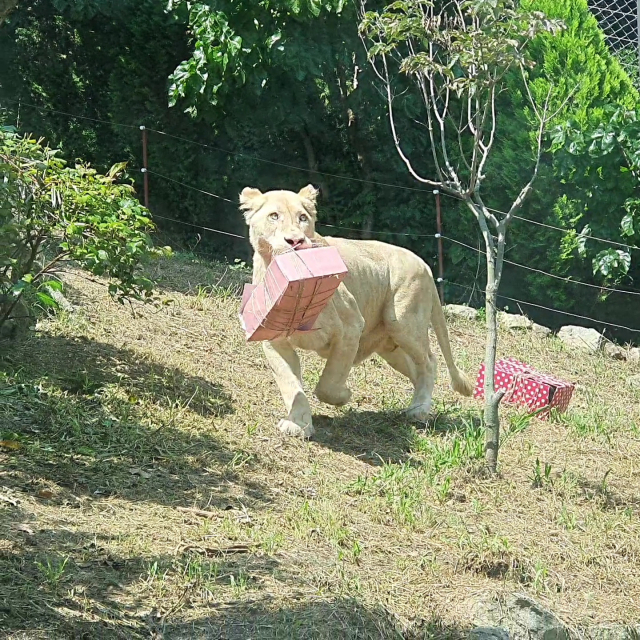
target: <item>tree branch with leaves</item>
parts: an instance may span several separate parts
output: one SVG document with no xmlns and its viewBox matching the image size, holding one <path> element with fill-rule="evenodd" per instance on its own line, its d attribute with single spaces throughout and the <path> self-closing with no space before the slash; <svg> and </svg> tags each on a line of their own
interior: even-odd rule
<svg viewBox="0 0 640 640">
<path fill-rule="evenodd" d="M 529 88 L 528 71 L 533 64 L 527 54 L 527 46 L 540 32 L 557 33 L 564 27 L 560 21 L 547 19 L 541 12 L 525 11 L 509 0 L 453 0 L 437 5 L 427 0 L 397 0 L 379 12 L 367 11 L 366 0 L 361 0 L 360 33 L 368 52 L 369 60 L 386 95 L 391 132 L 396 149 L 411 175 L 421 183 L 442 191 L 462 201 L 476 218 L 485 243 L 487 276 L 485 293 L 487 326 L 485 365 L 485 386 L 486 464 L 491 471 L 496 472 L 499 441 L 499 404 L 504 394 L 495 391 L 494 378 L 497 347 L 497 295 L 502 276 L 508 226 L 531 192 L 539 171 L 547 128 L 567 102 L 552 112 L 549 107 L 553 93 L 552 87 L 542 105 L 536 103 Z M 505 213 L 494 212 L 486 203 L 482 187 L 499 126 L 496 98 L 505 88 L 505 76 L 514 69 L 520 69 L 526 94 L 529 99 L 535 138 L 532 142 L 531 175 Z M 434 176 L 423 176 L 403 147 L 398 131 L 397 88 L 408 79 L 424 104 L 424 120 L 435 169 Z"/>
<path fill-rule="evenodd" d="M 148 258 L 168 254 L 170 250 L 154 248 L 150 234 L 155 229 L 149 213 L 138 201 L 132 186 L 125 178 L 125 163 L 116 164 L 104 175 L 85 164 L 67 165 L 58 152 L 28 135 L 20 135 L 11 127 L 0 126 L 0 282 L 0 337 L 11 337 L 13 330 L 7 331 L 13 320 L 31 319 L 31 307 L 51 308 L 56 306 L 55 292 L 61 290 L 61 283 L 53 277 L 63 264 L 72 261 L 94 274 L 109 277 L 108 291 L 119 302 L 135 300 L 153 302 L 153 282 L 140 273 L 139 266 Z"/>
</svg>

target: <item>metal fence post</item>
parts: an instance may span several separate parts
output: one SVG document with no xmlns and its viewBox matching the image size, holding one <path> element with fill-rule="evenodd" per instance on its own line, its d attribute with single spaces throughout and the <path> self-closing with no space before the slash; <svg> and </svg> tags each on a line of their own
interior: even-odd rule
<svg viewBox="0 0 640 640">
<path fill-rule="evenodd" d="M 433 190 L 436 199 L 437 227 L 437 232 L 436 237 L 438 241 L 439 267 L 439 276 L 437 279 L 441 304 L 444 304 L 444 278 L 443 255 L 442 232 L 441 210 L 440 201 L 440 190 Z"/>
<path fill-rule="evenodd" d="M 148 145 L 147 130 L 145 126 L 141 124 L 140 129 L 142 132 L 142 141 L 143 163 L 142 174 L 143 172 L 144 194 L 144 204 L 147 209 L 149 209 L 149 193 L 148 170 Z"/>
</svg>

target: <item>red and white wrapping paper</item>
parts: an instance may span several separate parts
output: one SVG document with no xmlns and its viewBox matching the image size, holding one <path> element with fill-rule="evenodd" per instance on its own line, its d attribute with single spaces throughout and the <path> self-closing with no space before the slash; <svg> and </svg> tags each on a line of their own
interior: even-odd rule
<svg viewBox="0 0 640 640">
<path fill-rule="evenodd" d="M 503 398 L 504 402 L 523 405 L 527 406 L 532 412 L 542 410 L 537 416 L 543 419 L 548 418 L 551 408 L 555 408 L 560 413 L 566 411 L 570 402 L 575 385 L 550 375 L 539 372 L 514 358 L 506 358 L 496 362 L 494 382 L 496 390 L 503 389 L 507 392 Z M 484 398 L 485 367 L 484 362 L 480 368 L 477 379 L 474 398 Z"/>
<path fill-rule="evenodd" d="M 268 267 L 263 282 L 257 285 L 247 284 L 244 289 L 240 312 L 240 320 L 248 341 L 272 340 L 281 337 L 287 337 L 296 332 L 312 330 L 315 322 L 346 275 L 348 270 L 336 247 L 318 247 L 288 252 L 275 256 Z"/>
</svg>

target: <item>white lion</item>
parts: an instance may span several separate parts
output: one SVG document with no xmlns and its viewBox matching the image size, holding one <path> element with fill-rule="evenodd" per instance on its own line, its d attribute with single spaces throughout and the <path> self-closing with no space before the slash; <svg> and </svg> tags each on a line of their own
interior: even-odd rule
<svg viewBox="0 0 640 640">
<path fill-rule="evenodd" d="M 445 359 L 454 391 L 466 396 L 472 395 L 473 387 L 468 377 L 457 368 L 453 359 L 444 316 L 431 271 L 427 264 L 409 250 L 380 242 L 322 237 L 315 232 L 317 190 L 309 184 L 298 193 L 283 190 L 264 193 L 247 186 L 240 195 L 240 204 L 250 231 L 250 241 L 254 251 L 253 284 L 260 283 L 273 256 L 288 250 L 313 245 L 335 246 L 348 268 L 347 275 L 314 325 L 315 331 L 295 333 L 289 337 L 262 343 L 264 350 L 283 398 L 288 414 L 279 424 L 280 431 L 289 435 L 309 437 L 313 434 L 311 409 L 302 384 L 301 367 L 295 348 L 317 352 L 327 362 L 315 390 L 316 398 L 328 404 L 339 406 L 349 403 L 351 392 L 346 384 L 351 368 L 376 353 L 413 382 L 414 394 L 407 412 L 411 418 L 425 421 L 430 413 L 437 361 L 430 348 L 428 330 L 432 325 Z"/>
</svg>

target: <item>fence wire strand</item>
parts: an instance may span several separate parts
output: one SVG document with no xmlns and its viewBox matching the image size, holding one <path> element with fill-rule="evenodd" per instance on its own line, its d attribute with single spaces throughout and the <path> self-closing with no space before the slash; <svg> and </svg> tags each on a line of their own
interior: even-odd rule
<svg viewBox="0 0 640 640">
<path fill-rule="evenodd" d="M 556 309 L 538 304 L 525 301 L 498 293 L 497 297 L 527 306 L 538 308 L 553 313 L 577 318 L 601 325 L 625 330 L 634 333 L 640 333 L 640 329 L 633 328 L 597 319 L 582 315 Z M 447 284 L 456 287 L 468 290 L 471 290 L 475 288 L 469 286 L 447 281 Z M 480 289 L 481 294 L 485 294 L 484 290 Z"/>
<path fill-rule="evenodd" d="M 25 107 L 65 116 L 71 118 L 80 119 L 108 125 L 118 127 L 134 129 L 139 129 L 139 125 L 126 124 L 109 121 L 93 117 L 85 116 L 71 113 L 44 106 L 35 105 L 18 100 L 2 97 L 0 101 L 11 103 L 16 105 L 20 108 Z"/>
<path fill-rule="evenodd" d="M 179 185 L 188 189 L 196 191 L 200 193 L 226 202 L 235 205 L 236 203 L 234 201 L 224 197 L 181 182 L 177 180 L 156 172 L 149 169 L 144 169 L 140 170 L 144 173 L 145 172 L 160 178 L 171 182 Z"/>
<path fill-rule="evenodd" d="M 572 284 L 594 288 L 602 291 L 606 291 L 614 293 L 640 296 L 640 292 L 631 290 L 626 290 L 608 287 L 603 285 L 596 285 L 553 274 L 548 272 L 512 261 L 505 258 L 504 262 L 513 266 L 537 273 Z M 486 256 L 486 253 L 480 249 L 446 236 L 442 236 L 442 238 L 453 243 L 479 253 Z"/>
<path fill-rule="evenodd" d="M 635 3 L 633 3 L 633 12 L 612 10 L 605 5 L 608 0 L 592 0 L 590 6 L 605 32 L 612 31 L 607 38 L 632 42 L 635 46 L 635 77 L 638 77 L 638 68 L 640 61 L 637 35 L 639 31 L 638 16 Z M 319 171 L 269 160 L 245 153 L 232 151 L 151 128 L 146 127 L 146 131 L 231 155 L 285 168 L 348 181 L 423 193 L 433 193 L 433 190 L 386 183 Z M 139 125 L 125 124 L 72 113 L 2 97 L 2 101 L 38 110 L 112 126 L 133 129 L 144 129 Z M 555 313 L 577 318 L 639 334 L 640 330 L 560 310 L 498 294 L 500 298 Z M 624 290 L 586 283 L 559 276 L 505 259 L 505 263 L 569 283 L 627 295 L 640 295 L 640 292 Z M 181 182 L 170 177 L 146 168 L 142 171 L 181 186 L 234 205 L 235 201 Z M 248 238 L 240 235 L 160 215 L 154 214 L 154 218 L 160 219 L 243 240 Z M 515 215 L 518 220 L 558 231 L 564 233 L 575 233 L 575 230 L 562 228 Z M 374 234 L 424 238 L 438 237 L 438 234 L 416 234 L 386 231 L 370 231 Z M 640 251 L 640 247 L 636 247 L 594 236 L 588 236 L 587 239 L 609 244 L 627 249 Z M 362 233 L 362 229 L 319 223 L 319 226 Z M 484 255 L 482 250 L 445 236 L 440 237 Z M 628 30 L 630 24 L 634 25 L 636 37 L 619 35 L 619 29 Z M 463 203 L 463 198 L 441 190 L 442 195 Z M 446 281 L 451 285 L 473 291 L 477 288 Z M 487 207 L 490 212 L 507 216 L 506 212 Z M 617 15 L 616 19 L 605 20 L 606 15 L 610 17 Z M 631 0 L 626 0 L 627 4 L 631 7 Z M 484 294 L 482 288 L 476 289 Z"/>
<path fill-rule="evenodd" d="M 362 179 L 343 175 L 318 171 L 311 169 L 269 160 L 252 155 L 229 150 L 209 144 L 203 143 L 155 129 L 146 127 L 147 131 L 195 145 L 228 154 L 247 158 L 259 162 L 265 163 L 303 172 L 355 182 L 390 188 L 419 192 L 427 194 L 432 193 L 432 190 Z M 18 105 L 51 112 L 73 118 L 77 118 L 114 126 L 137 129 L 142 127 L 135 125 L 120 123 L 79 115 L 42 106 L 34 105 L 20 101 L 3 97 L 2 100 Z M 549 228 L 565 234 L 574 233 L 574 229 L 567 229 L 529 219 L 517 215 L 512 216 L 523 222 Z M 590 235 L 587 239 L 620 247 L 627 250 L 640 251 L 640 247 L 630 245 Z M 375 232 L 393 235 L 404 235 L 410 237 L 429 237 L 416 234 L 393 232 Z M 441 190 L 441 194 L 459 202 L 465 201 L 460 197 Z M 151 170 L 147 169 L 150 174 L 154 174 L 192 189 L 199 190 L 179 182 L 171 178 L 157 174 Z M 507 213 L 487 206 L 489 211 L 506 217 Z M 233 201 L 202 191 L 204 193 L 233 203 Z M 343 227 L 335 227 L 347 230 L 360 231 L 360 230 Z"/>
<path fill-rule="evenodd" d="M 247 153 L 233 151 L 209 144 L 199 142 L 150 128 L 146 129 L 157 134 L 179 140 L 205 148 L 210 149 L 230 155 L 241 157 L 255 161 L 293 170 L 309 173 L 320 176 L 331 177 L 343 180 L 404 190 L 425 193 L 431 193 L 429 190 L 413 187 L 381 182 L 326 172 L 298 166 L 265 159 Z"/>
</svg>

